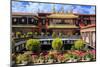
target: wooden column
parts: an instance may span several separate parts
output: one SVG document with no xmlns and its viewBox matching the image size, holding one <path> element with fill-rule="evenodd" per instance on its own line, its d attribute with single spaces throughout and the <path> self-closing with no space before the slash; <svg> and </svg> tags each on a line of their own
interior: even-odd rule
<svg viewBox="0 0 100 67">
<path fill-rule="evenodd" d="M 39 30 L 37 31 L 41 32 L 41 26 L 42 26 L 41 22 L 41 18 L 39 18 L 38 22 L 38 26 Z"/>
<path fill-rule="evenodd" d="M 46 33 L 48 29 L 48 21 L 49 23 L 48 18 L 46 18 L 46 25 L 45 23 L 46 27 Z"/>
</svg>

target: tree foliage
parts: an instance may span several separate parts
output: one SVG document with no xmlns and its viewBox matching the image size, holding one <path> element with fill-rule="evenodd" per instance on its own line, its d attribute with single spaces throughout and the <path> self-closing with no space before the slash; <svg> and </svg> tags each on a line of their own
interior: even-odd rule
<svg viewBox="0 0 100 67">
<path fill-rule="evenodd" d="M 32 51 L 34 51 L 35 52 L 40 50 L 40 41 L 37 39 L 29 39 L 28 41 L 27 39 L 26 45 L 26 49 Z"/>
<path fill-rule="evenodd" d="M 61 49 L 63 45 L 63 43 L 61 39 L 59 38 L 57 38 L 53 40 L 52 44 L 52 48 L 55 50 L 61 50 Z"/>
</svg>

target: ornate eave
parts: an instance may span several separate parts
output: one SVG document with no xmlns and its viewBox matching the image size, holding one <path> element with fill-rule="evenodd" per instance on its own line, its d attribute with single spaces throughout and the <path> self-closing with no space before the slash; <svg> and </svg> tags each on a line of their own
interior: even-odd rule
<svg viewBox="0 0 100 67">
<path fill-rule="evenodd" d="M 49 18 L 61 18 L 59 19 L 68 18 L 78 18 L 78 16 L 71 13 L 67 14 L 63 13 L 56 13 L 52 14 L 46 17 Z"/>
</svg>

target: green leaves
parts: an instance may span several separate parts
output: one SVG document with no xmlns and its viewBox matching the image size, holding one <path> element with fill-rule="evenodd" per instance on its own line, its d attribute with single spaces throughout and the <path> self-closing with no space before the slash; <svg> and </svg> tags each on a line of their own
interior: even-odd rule
<svg viewBox="0 0 100 67">
<path fill-rule="evenodd" d="M 36 39 L 29 39 L 28 41 L 27 39 L 26 45 L 26 49 L 29 50 L 36 51 L 40 50 L 40 41 Z"/>
<path fill-rule="evenodd" d="M 57 39 L 53 40 L 52 44 L 52 48 L 55 50 L 60 50 L 62 48 L 63 44 L 62 40 L 59 38 L 55 38 Z"/>
<path fill-rule="evenodd" d="M 93 54 L 89 53 L 87 53 L 84 57 L 84 59 L 86 59 L 90 58 L 90 60 L 93 59 Z"/>
<path fill-rule="evenodd" d="M 80 40 L 75 41 L 74 46 L 75 49 L 80 50 L 83 48 L 84 48 L 85 45 L 83 44 L 85 44 L 83 40 L 79 39 Z"/>
</svg>

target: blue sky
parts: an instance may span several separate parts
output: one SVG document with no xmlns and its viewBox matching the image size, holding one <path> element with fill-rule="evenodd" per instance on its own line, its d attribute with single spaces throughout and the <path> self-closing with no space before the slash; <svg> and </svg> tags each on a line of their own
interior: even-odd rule
<svg viewBox="0 0 100 67">
<path fill-rule="evenodd" d="M 83 5 L 85 6 L 81 5 L 76 5 L 62 4 L 58 4 L 44 3 L 37 3 L 25 1 L 12 1 L 12 12 L 22 12 L 35 13 L 41 12 L 46 13 L 54 11 L 52 9 L 53 6 L 55 6 L 55 9 L 57 13 L 58 11 L 60 12 L 63 10 L 61 10 L 63 7 L 64 11 L 64 12 L 73 11 L 73 13 L 87 14 L 95 14 L 95 6 L 91 6 Z"/>
</svg>

